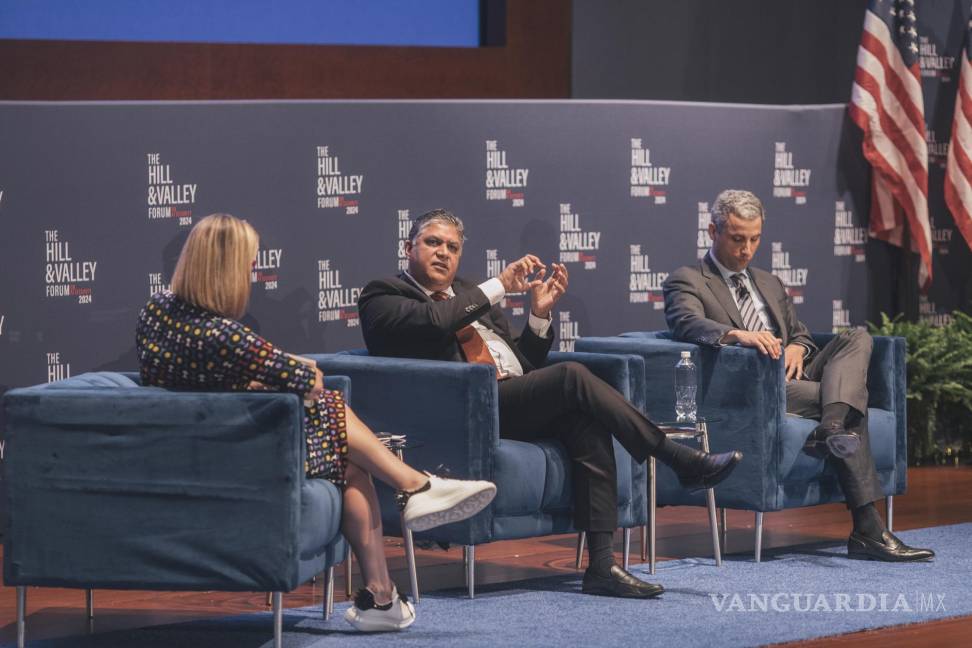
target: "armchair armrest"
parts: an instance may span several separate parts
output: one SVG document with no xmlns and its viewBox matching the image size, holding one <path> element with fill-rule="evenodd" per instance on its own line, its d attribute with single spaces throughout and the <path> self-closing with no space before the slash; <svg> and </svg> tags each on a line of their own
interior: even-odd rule
<svg viewBox="0 0 972 648">
<path fill-rule="evenodd" d="M 259 590 L 289 591 L 298 585 L 300 491 L 304 478 L 302 409 L 297 395 L 276 393 L 183 393 L 143 387 L 36 387 L 11 390 L 2 398 L 6 424 L 6 477 L 9 506 L 9 532 L 5 539 L 4 576 L 6 584 L 139 589 L 248 591 Z"/>
<path fill-rule="evenodd" d="M 765 494 L 779 492 L 776 484 L 779 467 L 781 442 L 780 433 L 785 413 L 785 374 L 782 360 L 773 360 L 752 349 L 731 346 L 712 348 L 647 336 L 605 338 L 581 338 L 574 348 L 605 353 L 639 354 L 645 359 L 646 414 L 655 421 L 674 420 L 674 367 L 682 351 L 690 351 L 698 368 L 698 413 L 710 422 L 710 446 L 713 453 L 737 448 L 744 453 L 744 458 L 731 477 L 718 487 L 720 500 L 745 502 L 746 507 L 761 511 L 778 510 L 781 504 Z"/>
<path fill-rule="evenodd" d="M 581 363 L 595 375 L 611 385 L 639 410 L 644 411 L 645 389 L 645 379 L 644 360 L 638 355 L 633 354 L 623 355 L 615 355 L 604 353 L 576 352 L 549 352 L 547 360 L 547 365 L 570 361 Z"/>
<path fill-rule="evenodd" d="M 907 484 L 907 390 L 906 341 L 901 337 L 879 336 L 872 336 L 873 347 L 868 370 L 868 396 L 869 406 L 894 412 L 896 425 L 895 470 L 895 494 L 901 494 L 905 492 Z M 821 347 L 835 336 L 829 333 L 813 333 L 814 341 Z"/>
<path fill-rule="evenodd" d="M 444 467 L 452 477 L 493 480 L 494 459 L 499 441 L 498 393 L 494 367 L 474 364 L 342 354 L 302 354 L 316 361 L 324 373 L 337 373 L 349 376 L 354 386 L 354 410 L 373 431 L 407 435 L 406 461 L 416 469 L 441 472 Z M 419 535 L 455 543 L 475 544 L 491 536 L 492 506 L 484 511 L 463 522 L 447 525 Z M 398 512 L 392 503 L 390 491 L 378 484 L 386 534 L 400 531 Z"/>
</svg>

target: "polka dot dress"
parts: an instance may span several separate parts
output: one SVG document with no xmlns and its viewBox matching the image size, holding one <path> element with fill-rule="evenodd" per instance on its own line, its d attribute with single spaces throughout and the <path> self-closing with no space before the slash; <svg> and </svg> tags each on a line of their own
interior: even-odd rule
<svg viewBox="0 0 972 648">
<path fill-rule="evenodd" d="M 314 386 L 315 371 L 283 352 L 239 322 L 193 305 L 165 290 L 154 295 L 140 313 L 135 334 L 142 384 L 174 389 L 205 391 L 245 391 L 254 381 L 273 391 L 284 391 L 303 395 Z M 344 486 L 344 474 L 348 450 L 345 405 L 341 391 L 325 390 L 323 395 L 312 405 L 304 407 L 304 427 L 307 445 L 305 471 L 308 476 L 325 478 L 340 486 Z"/>
</svg>

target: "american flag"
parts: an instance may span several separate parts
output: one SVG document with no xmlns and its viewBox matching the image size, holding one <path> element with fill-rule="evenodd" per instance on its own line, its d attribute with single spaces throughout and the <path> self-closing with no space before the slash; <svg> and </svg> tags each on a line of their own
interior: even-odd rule
<svg viewBox="0 0 972 648">
<path fill-rule="evenodd" d="M 872 198 L 869 230 L 872 236 L 899 246 L 903 245 L 906 218 L 910 235 L 910 246 L 920 254 L 919 283 L 924 292 L 930 287 L 932 274 L 931 230 L 928 212 L 928 152 L 925 134 L 924 111 L 918 55 L 918 39 L 914 0 L 869 0 L 860 44 L 849 112 L 853 121 L 864 131 L 863 152 L 872 167 Z"/>
<path fill-rule="evenodd" d="M 956 225 L 963 235 L 967 243 L 972 247 L 972 64 L 969 59 L 972 54 L 972 20 L 970 20 L 967 30 L 965 50 L 960 62 L 961 67 L 948 155 L 944 188 L 946 204 L 951 212 Z"/>
</svg>

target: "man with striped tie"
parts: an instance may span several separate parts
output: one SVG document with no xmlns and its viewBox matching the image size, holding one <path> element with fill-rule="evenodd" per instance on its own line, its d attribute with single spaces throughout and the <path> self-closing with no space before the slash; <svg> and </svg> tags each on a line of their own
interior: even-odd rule
<svg viewBox="0 0 972 648">
<path fill-rule="evenodd" d="M 675 339 L 710 346 L 737 345 L 751 347 L 775 359 L 783 358 L 786 375 L 786 412 L 821 421 L 804 445 L 805 452 L 833 462 L 855 525 L 848 542 L 849 557 L 891 561 L 929 560 L 935 556 L 931 550 L 908 547 L 887 530 L 872 502 L 884 498 L 868 443 L 866 382 L 872 342 L 865 330 L 855 328 L 841 333 L 821 349 L 815 345 L 806 326 L 797 318 L 795 307 L 780 279 L 768 272 L 749 266 L 759 246 L 765 214 L 760 200 L 749 191 L 727 190 L 718 195 L 712 207 L 708 231 L 713 243 L 709 253 L 695 266 L 684 266 L 671 274 L 664 285 L 666 319 Z"/>
</svg>

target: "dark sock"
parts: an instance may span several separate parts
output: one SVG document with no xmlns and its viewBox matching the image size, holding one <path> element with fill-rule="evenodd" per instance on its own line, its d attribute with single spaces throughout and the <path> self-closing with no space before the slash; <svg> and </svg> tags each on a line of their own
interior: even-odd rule
<svg viewBox="0 0 972 648">
<path fill-rule="evenodd" d="M 594 572 L 601 575 L 608 575 L 611 567 L 615 564 L 613 553 L 613 533 L 607 532 L 592 532 L 588 531 L 586 534 L 587 538 L 589 558 L 589 568 Z"/>
<path fill-rule="evenodd" d="M 664 438 L 654 450 L 652 454 L 660 461 L 671 467 L 676 472 L 683 472 L 694 467 L 704 454 L 700 451 L 667 438 Z"/>
<path fill-rule="evenodd" d="M 873 504 L 869 504 L 852 509 L 852 513 L 854 529 L 857 533 L 876 540 L 880 539 L 885 527 L 884 523 Z"/>
<path fill-rule="evenodd" d="M 836 402 L 822 406 L 821 426 L 827 427 L 834 425 L 839 425 L 843 426 L 848 415 L 853 410 L 848 404 L 840 402 Z"/>
</svg>

